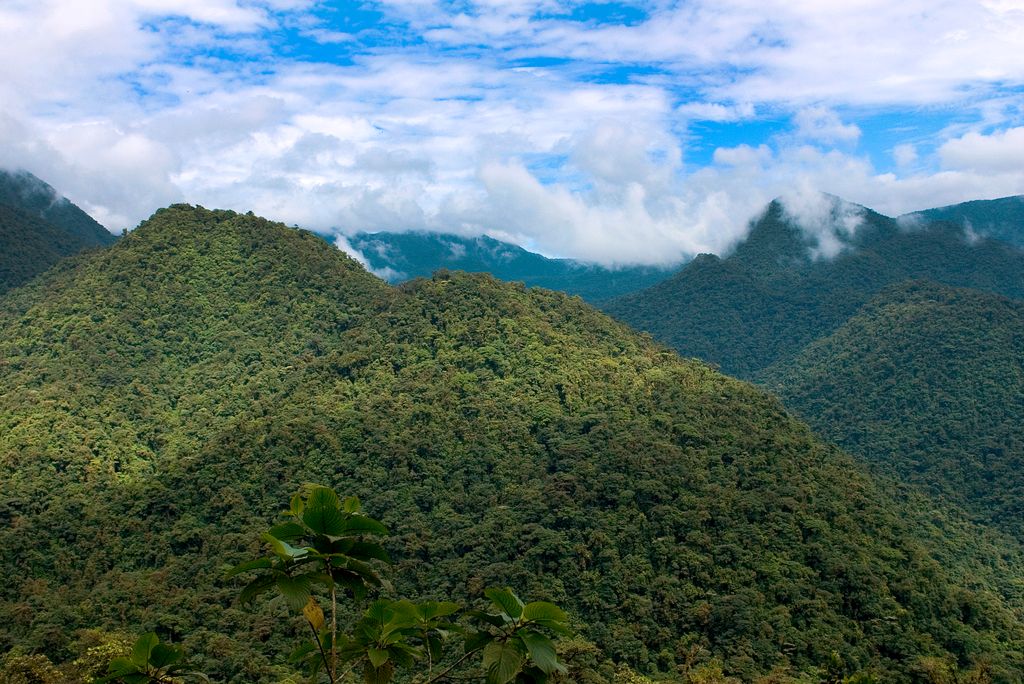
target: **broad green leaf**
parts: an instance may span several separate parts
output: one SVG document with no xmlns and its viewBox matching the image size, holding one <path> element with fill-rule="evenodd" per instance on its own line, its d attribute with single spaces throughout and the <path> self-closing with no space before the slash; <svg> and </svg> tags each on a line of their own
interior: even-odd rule
<svg viewBox="0 0 1024 684">
<path fill-rule="evenodd" d="M 297 493 L 292 496 L 290 503 L 290 512 L 294 517 L 299 518 L 301 517 L 304 509 L 304 503 L 300 493 Z"/>
<path fill-rule="evenodd" d="M 440 637 L 433 635 L 427 636 L 427 647 L 429 650 L 431 658 L 434 662 L 440 661 L 443 654 L 442 645 L 442 641 Z"/>
<path fill-rule="evenodd" d="M 506 684 L 514 679 L 521 670 L 524 662 L 524 655 L 515 645 L 515 641 L 503 642 L 493 641 L 483 649 L 483 665 L 488 684 Z"/>
<path fill-rule="evenodd" d="M 304 548 L 297 548 L 292 546 L 286 542 L 276 538 L 268 532 L 261 534 L 261 538 L 268 543 L 273 553 L 283 559 L 292 560 L 299 558 L 308 554 L 310 549 Z"/>
<path fill-rule="evenodd" d="M 337 536 L 359 534 L 372 534 L 384 536 L 388 534 L 387 528 L 381 523 L 367 516 L 361 515 L 351 515 L 343 519 L 342 527 L 340 532 L 325 533 Z"/>
<path fill-rule="evenodd" d="M 437 618 L 450 616 L 460 610 L 461 606 L 457 603 L 451 602 L 426 601 L 418 604 L 417 608 L 420 616 L 424 621 L 429 621 Z"/>
<path fill-rule="evenodd" d="M 295 522 L 287 522 L 274 526 L 269 530 L 269 534 L 278 539 L 284 541 L 293 541 L 302 537 L 307 533 L 302 526 Z"/>
<path fill-rule="evenodd" d="M 508 622 L 507 616 L 501 615 L 496 615 L 477 610 L 473 610 L 471 611 L 467 611 L 466 615 L 484 622 L 498 628 L 504 627 Z"/>
<path fill-rule="evenodd" d="M 316 646 L 311 642 L 308 641 L 301 644 L 290 653 L 288 657 L 288 662 L 293 663 L 298 663 L 302 661 L 312 654 L 314 654 L 317 650 Z"/>
<path fill-rule="evenodd" d="M 508 588 L 503 589 L 495 588 L 487 588 L 484 593 L 494 604 L 497 607 L 512 618 L 517 619 L 522 616 L 524 605 L 520 599 Z"/>
<path fill-rule="evenodd" d="M 302 576 L 293 577 L 282 573 L 275 578 L 275 583 L 280 594 L 284 597 L 290 608 L 297 612 L 301 611 L 311 597 L 309 578 Z"/>
<path fill-rule="evenodd" d="M 388 651 L 374 648 L 371 648 L 367 650 L 367 655 L 373 667 L 378 669 L 389 660 L 389 656 Z"/>
<path fill-rule="evenodd" d="M 150 665 L 157 668 L 164 668 L 180 661 L 184 656 L 184 651 L 179 647 L 158 643 L 153 648 L 149 658 Z"/>
<path fill-rule="evenodd" d="M 303 522 L 316 534 L 328 536 L 340 536 L 344 531 L 344 515 L 340 508 L 340 502 L 336 494 L 330 489 L 323 487 L 314 487 L 306 501 L 305 509 L 302 515 Z"/>
<path fill-rule="evenodd" d="M 544 620 L 550 622 L 559 622 L 568 625 L 568 617 L 564 611 L 555 605 L 547 602 L 538 601 L 526 604 L 523 609 L 522 616 L 524 620 L 534 621 L 537 620 Z"/>
<path fill-rule="evenodd" d="M 420 650 L 403 643 L 396 643 L 387 648 L 391 660 L 400 667 L 407 668 L 412 667 L 415 663 L 416 659 L 420 656 Z"/>
<path fill-rule="evenodd" d="M 225 572 L 225 577 L 229 578 L 251 570 L 272 568 L 272 560 L 269 558 L 260 558 L 244 562 L 231 568 Z"/>
<path fill-rule="evenodd" d="M 487 632 L 483 631 L 477 631 L 475 632 L 470 632 L 466 635 L 465 640 L 464 649 L 466 653 L 482 648 L 494 640 L 494 636 Z"/>
<path fill-rule="evenodd" d="M 243 588 L 238 597 L 240 602 L 244 604 L 250 602 L 258 595 L 267 591 L 276 583 L 273 575 L 262 575 L 251 582 Z"/>
<path fill-rule="evenodd" d="M 149 663 L 150 655 L 155 646 L 160 642 L 155 633 L 151 633 L 142 634 L 135 643 L 132 650 L 131 658 L 131 662 L 137 667 L 144 670 Z"/>
<path fill-rule="evenodd" d="M 547 675 L 560 668 L 554 644 L 548 637 L 536 631 L 523 629 L 518 631 L 516 635 L 525 645 L 532 661 Z"/>
<path fill-rule="evenodd" d="M 390 662 L 386 663 L 380 668 L 374 668 L 370 662 L 367 662 L 364 668 L 364 681 L 368 684 L 388 684 L 392 679 L 394 672 L 394 667 Z"/>
<path fill-rule="evenodd" d="M 380 560 L 387 563 L 391 562 L 390 556 L 381 545 L 373 542 L 355 542 L 350 544 L 348 549 L 344 553 L 350 557 L 365 561 L 372 559 Z"/>
<path fill-rule="evenodd" d="M 349 496 L 344 499 L 343 506 L 343 511 L 346 513 L 356 513 L 360 510 L 361 506 L 360 500 L 355 496 Z"/>
</svg>

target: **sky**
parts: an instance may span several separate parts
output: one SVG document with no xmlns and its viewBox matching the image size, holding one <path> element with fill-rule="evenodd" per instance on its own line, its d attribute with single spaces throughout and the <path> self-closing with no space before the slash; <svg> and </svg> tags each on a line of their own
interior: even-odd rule
<svg viewBox="0 0 1024 684">
<path fill-rule="evenodd" d="M 1 0 L 0 5 L 0 166 L 26 169 L 47 181 L 115 232 L 132 228 L 158 208 L 178 201 L 255 212 L 273 219 L 343 236 L 360 231 L 421 230 L 492 235 L 542 253 L 611 265 L 672 263 L 697 252 L 723 253 L 742 238 L 752 217 L 772 198 L 827 192 L 892 215 L 969 200 L 1024 194 L 1024 0 L 649 0 L 645 2 L 542 0 Z"/>
</svg>

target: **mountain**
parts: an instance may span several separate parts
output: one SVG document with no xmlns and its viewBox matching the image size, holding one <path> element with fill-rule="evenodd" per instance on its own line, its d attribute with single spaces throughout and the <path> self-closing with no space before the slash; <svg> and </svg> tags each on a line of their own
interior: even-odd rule
<svg viewBox="0 0 1024 684">
<path fill-rule="evenodd" d="M 391 527 L 392 580 L 403 595 L 477 600 L 482 586 L 511 585 L 523 596 L 566 605 L 582 634 L 615 660 L 649 672 L 715 661 L 739 680 L 823 677 L 823 668 L 871 672 L 885 682 L 916 682 L 929 663 L 984 664 L 998 682 L 1013 682 L 1023 668 L 1024 558 L 1018 546 L 897 485 L 870 477 L 840 450 L 820 442 L 771 395 L 656 345 L 573 297 L 469 274 L 446 273 L 391 288 L 316 236 L 250 216 L 178 205 L 158 213 L 111 248 L 66 261 L 0 300 L 0 541 L 1 546 L 0 650 L 19 647 L 61 658 L 72 657 L 75 634 L 83 628 L 153 630 L 203 656 L 198 666 L 225 682 L 279 682 L 292 672 L 284 657 L 303 624 L 281 626 L 277 603 L 248 610 L 234 602 L 239 587 L 222 579 L 222 564 L 253 556 L 263 530 L 302 482 L 320 482 L 361 498 L 368 512 Z"/>
<path fill-rule="evenodd" d="M 927 486 L 934 493 L 973 511 L 978 517 L 1024 539 L 1024 303 L 987 293 L 924 282 L 909 282 L 886 289 L 831 335 L 813 343 L 792 359 L 767 369 L 759 378 L 821 434 L 872 463 L 897 472 L 904 479 Z"/>
<path fill-rule="evenodd" d="M 27 172 L 9 172 L 0 170 L 0 293 L 25 282 L 63 258 L 87 249 L 112 244 L 116 238 L 84 212 L 65 198 L 59 196 L 53 188 Z"/>
<path fill-rule="evenodd" d="M 901 220 L 909 222 L 922 221 L 945 221 L 962 227 L 971 235 L 996 239 L 1024 248 L 1024 194 L 992 200 L 977 200 L 923 211 L 903 216 Z"/>
<path fill-rule="evenodd" d="M 551 259 L 528 251 L 518 246 L 488 237 L 464 237 L 448 234 L 411 232 L 407 233 L 360 233 L 348 239 L 350 245 L 364 257 L 369 267 L 393 284 L 418 277 L 428 277 L 439 269 L 489 273 L 502 280 L 522 282 L 529 286 L 537 286 L 578 295 L 589 301 L 598 301 L 645 288 L 669 276 L 677 267 L 632 266 L 612 269 L 567 259 Z"/>
<path fill-rule="evenodd" d="M 726 259 L 703 254 L 672 277 L 645 290 L 620 297 L 601 305 L 608 313 L 678 350 L 682 355 L 696 357 L 719 365 L 726 372 L 749 378 L 771 365 L 789 359 L 811 342 L 834 331 L 885 286 L 907 279 L 926 278 L 950 285 L 975 288 L 1012 297 L 1024 298 L 1024 250 L 987 238 L 968 238 L 961 226 L 940 222 L 908 226 L 864 208 L 825 196 L 828 211 L 809 220 L 795 217 L 782 200 L 775 200 L 752 225 L 748 237 Z"/>
</svg>

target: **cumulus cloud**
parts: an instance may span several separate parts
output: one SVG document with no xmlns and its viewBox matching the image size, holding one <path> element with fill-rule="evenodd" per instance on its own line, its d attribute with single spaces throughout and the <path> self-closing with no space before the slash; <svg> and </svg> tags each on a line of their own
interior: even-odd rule
<svg viewBox="0 0 1024 684">
<path fill-rule="evenodd" d="M 880 2 L 834 3 L 730 0 L 648 4 L 629 25 L 566 19 L 574 3 L 561 0 L 381 0 L 374 4 L 395 34 L 373 44 L 364 32 L 326 22 L 311 0 L 97 0 L 88 4 L 42 0 L 0 6 L 0 160 L 37 173 L 114 230 L 129 228 L 160 206 L 180 200 L 250 211 L 342 236 L 363 230 L 430 230 L 502 237 L 551 254 L 608 263 L 672 263 L 688 253 L 729 250 L 765 203 L 794 189 L 826 191 L 892 214 L 970 199 L 1024 192 L 1021 95 L 1024 67 L 1018 46 L 1024 18 L 1005 2 L 964 3 Z M 891 148 L 899 172 L 876 169 L 862 148 L 870 132 L 856 114 L 935 103 L 976 111 L 978 120 Z M 785 134 L 727 146 L 699 138 L 701 126 L 754 126 L 771 119 Z M 284 28 L 310 40 L 310 53 L 340 51 L 344 58 L 319 60 L 276 51 Z M 822 255 L 836 247 L 825 239 Z"/>
<path fill-rule="evenodd" d="M 971 132 L 944 143 L 938 151 L 946 168 L 966 169 L 984 173 L 1024 173 L 1024 127 L 1015 127 L 985 135 L 978 132 Z"/>
<path fill-rule="evenodd" d="M 845 124 L 835 112 L 822 107 L 808 107 L 798 111 L 793 119 L 796 127 L 796 135 L 804 139 L 827 143 L 856 141 L 861 135 L 860 127 L 853 124 Z"/>
</svg>

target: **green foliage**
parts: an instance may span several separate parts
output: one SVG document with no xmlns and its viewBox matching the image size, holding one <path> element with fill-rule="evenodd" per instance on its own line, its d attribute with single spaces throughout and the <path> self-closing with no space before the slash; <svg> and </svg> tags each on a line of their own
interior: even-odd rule
<svg viewBox="0 0 1024 684">
<path fill-rule="evenodd" d="M 760 379 L 822 434 L 888 473 L 924 486 L 938 497 L 971 511 L 977 519 L 993 524 L 1024 541 L 1024 521 L 1019 503 L 1024 499 L 1024 317 L 1024 303 L 977 291 L 951 288 L 928 282 L 913 282 L 886 289 L 833 334 L 809 346 L 790 362 L 767 369 Z"/>
<path fill-rule="evenodd" d="M 906 492 L 880 484 L 835 448 L 820 443 L 770 395 L 673 354 L 568 296 L 454 273 L 391 288 L 315 236 L 250 216 L 178 206 L 160 212 L 113 247 L 66 262 L 0 299 L 0 536 L 5 585 L 0 591 L 0 651 L 19 646 L 61 662 L 75 657 L 73 634 L 83 626 L 151 631 L 197 655 L 195 667 L 224 682 L 278 682 L 297 673 L 284 656 L 310 635 L 308 620 L 282 598 L 241 606 L 222 566 L 263 557 L 252 573 L 290 562 L 298 575 L 315 565 L 298 563 L 312 539 L 275 526 L 275 551 L 264 551 L 260 535 L 301 482 L 320 482 L 359 496 L 391 534 L 382 545 L 394 562 L 394 595 L 471 604 L 487 586 L 515 586 L 522 595 L 563 606 L 588 643 L 639 673 L 673 672 L 692 657 L 691 671 L 719 662 L 724 676 L 749 681 L 774 673 L 810 678 L 836 650 L 852 671 L 873 670 L 886 682 L 908 682 L 920 656 L 949 657 L 962 665 L 986 654 L 1003 683 L 1020 669 L 1023 562 L 1015 546 L 992 547 L 986 534 Z M 590 662 L 570 672 L 609 679 L 614 673 Z M 361 612 L 339 613 L 339 633 L 351 633 Z M 308 584 L 326 621 L 325 583 Z M 286 585 L 296 607 L 305 587 Z M 282 523 L 307 526 L 301 512 Z M 496 663 L 513 659 L 492 647 Z"/>
<path fill-rule="evenodd" d="M 1024 248 L 1024 196 L 1018 195 L 991 200 L 978 200 L 917 212 L 904 218 L 909 221 L 941 221 L 960 226 L 971 235 L 996 239 Z"/>
<path fill-rule="evenodd" d="M 912 278 L 926 278 L 952 286 L 969 287 L 1013 297 L 1024 298 L 1024 250 L 1004 243 L 968 237 L 961 225 L 928 222 L 910 229 L 894 220 L 865 209 L 855 235 L 849 236 L 847 249 L 831 259 L 812 257 L 817 242 L 789 218 L 782 204 L 776 200 L 751 227 L 751 232 L 727 259 L 702 254 L 673 277 L 640 292 L 622 296 L 603 305 L 607 312 L 678 350 L 682 355 L 717 364 L 726 372 L 750 379 L 773 363 L 784 363 L 813 341 L 836 330 L 873 296 L 887 286 Z M 835 218 L 836 230 L 843 231 L 841 219 Z"/>
<path fill-rule="evenodd" d="M 130 655 L 111 659 L 106 677 L 99 678 L 96 682 L 118 682 L 122 684 L 173 684 L 190 679 L 204 681 L 210 681 L 204 674 L 185 670 L 183 649 L 177 646 L 161 643 L 156 634 L 147 633 L 140 636 L 133 646 Z"/>
<path fill-rule="evenodd" d="M 116 238 L 75 205 L 57 195 L 53 188 L 26 172 L 12 173 L 0 169 L 0 294 L 29 280 L 62 259 L 86 249 L 112 244 Z"/>
</svg>

